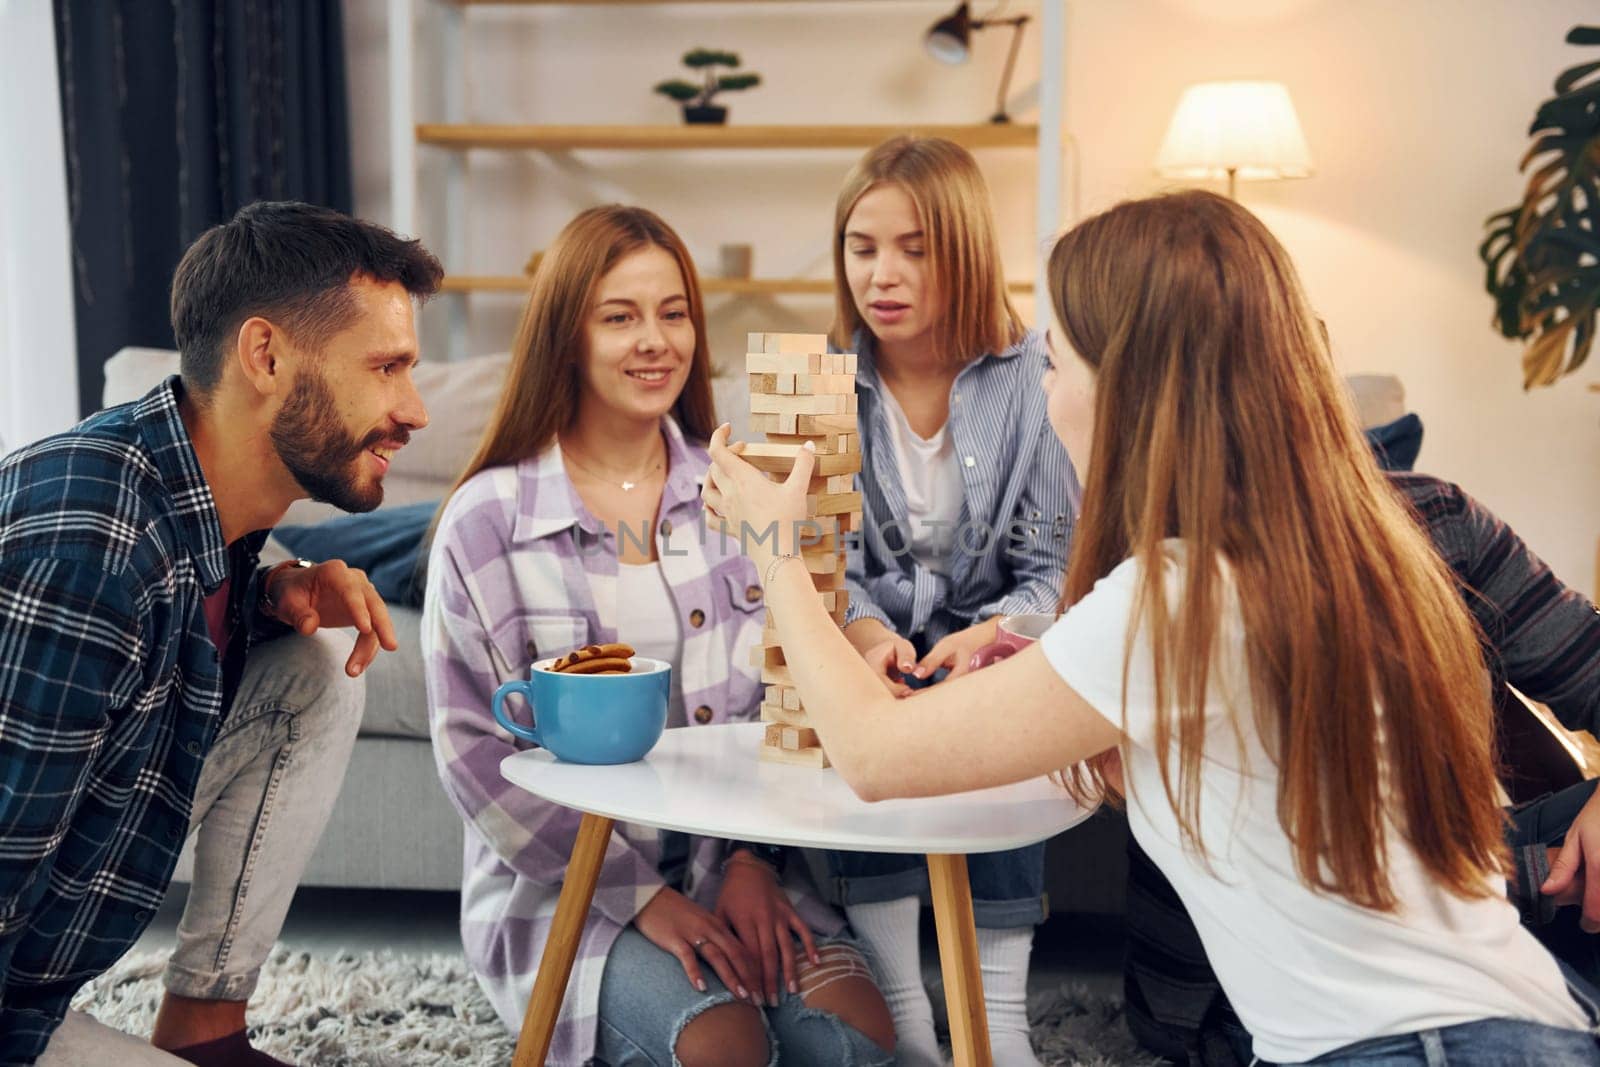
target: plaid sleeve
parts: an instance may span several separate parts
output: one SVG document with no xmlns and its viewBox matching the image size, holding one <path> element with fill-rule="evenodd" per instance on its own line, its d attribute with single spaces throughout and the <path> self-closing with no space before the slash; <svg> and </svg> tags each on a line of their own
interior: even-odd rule
<svg viewBox="0 0 1600 1067">
<path fill-rule="evenodd" d="M 47 885 L 56 856 L 83 793 L 93 760 L 106 739 L 112 711 L 133 702 L 144 645 L 132 600 L 124 584 L 95 564 L 56 559 L 38 559 L 0 564 L 0 988 L 10 971 L 12 956 L 34 905 Z"/>
</svg>

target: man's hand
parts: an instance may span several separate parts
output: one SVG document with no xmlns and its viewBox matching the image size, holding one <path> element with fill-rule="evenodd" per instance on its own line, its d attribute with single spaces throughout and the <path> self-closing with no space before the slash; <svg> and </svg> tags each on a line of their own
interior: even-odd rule
<svg viewBox="0 0 1600 1067">
<path fill-rule="evenodd" d="M 979 649 L 994 642 L 997 638 L 1000 616 L 996 616 L 965 629 L 949 634 L 934 645 L 917 665 L 914 673 L 917 678 L 927 678 L 942 668 L 949 668 L 948 680 L 968 672 L 973 654 Z"/>
<path fill-rule="evenodd" d="M 690 982 L 702 993 L 707 989 L 700 966 L 701 959 L 710 964 L 725 986 L 743 1000 L 750 1000 L 750 988 L 758 988 L 756 980 L 758 973 L 754 958 L 721 919 L 671 888 L 661 888 L 634 918 L 634 926 L 652 943 L 677 958 Z"/>
<path fill-rule="evenodd" d="M 871 668 L 882 684 L 896 697 L 909 696 L 913 690 L 903 682 L 903 676 L 914 671 L 916 660 L 914 645 L 874 618 L 861 618 L 844 628 L 844 633 Z"/>
<path fill-rule="evenodd" d="M 1551 874 L 1541 887 L 1541 892 L 1553 898 L 1557 905 L 1582 904 L 1580 926 L 1586 933 L 1600 932 L 1600 791 L 1597 791 L 1580 811 L 1566 833 L 1564 844 L 1559 850 L 1551 849 Z"/>
<path fill-rule="evenodd" d="M 781 888 L 776 872 L 747 852 L 737 852 L 726 862 L 724 879 L 714 911 L 734 932 L 744 946 L 759 962 L 762 986 L 757 991 L 758 1003 L 764 988 L 766 1004 L 776 1006 L 779 1001 L 779 971 L 789 993 L 799 993 L 794 940 L 799 937 L 808 958 L 814 964 L 821 963 L 811 933 Z"/>
<path fill-rule="evenodd" d="M 359 676 L 376 656 L 379 648 L 394 652 L 399 646 L 387 607 L 363 571 L 351 568 L 340 560 L 332 560 L 310 567 L 284 567 L 268 574 L 266 594 L 275 608 L 275 617 L 304 635 L 310 635 L 320 628 L 355 627 L 358 636 L 345 668 L 349 677 Z"/>
</svg>

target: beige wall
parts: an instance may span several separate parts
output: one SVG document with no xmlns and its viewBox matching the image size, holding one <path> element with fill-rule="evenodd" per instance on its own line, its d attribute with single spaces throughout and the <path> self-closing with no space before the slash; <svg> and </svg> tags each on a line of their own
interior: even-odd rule
<svg viewBox="0 0 1600 1067">
<path fill-rule="evenodd" d="M 1149 167 L 1179 91 L 1193 81 L 1243 77 L 1282 80 L 1293 94 L 1318 170 L 1308 181 L 1241 186 L 1241 198 L 1286 241 L 1331 329 L 1344 370 L 1398 373 L 1428 428 L 1421 468 L 1459 482 L 1511 522 L 1566 580 L 1590 590 L 1600 526 L 1600 398 L 1583 389 L 1598 369 L 1531 395 L 1521 392 L 1517 349 L 1493 333 L 1476 250 L 1484 216 L 1516 200 L 1527 124 L 1556 74 L 1582 53 L 1561 43 L 1566 29 L 1592 15 L 1592 4 L 1568 0 L 1070 0 L 1066 40 L 1067 120 L 1077 148 L 1069 210 L 1090 211 L 1160 187 Z M 768 85 L 729 99 L 736 122 L 962 121 L 984 117 L 997 78 L 1002 41 L 981 39 L 978 61 L 962 69 L 939 68 L 920 53 L 920 34 L 942 5 L 856 0 L 850 3 L 475 11 L 469 15 L 468 117 L 488 121 L 673 122 L 672 105 L 648 92 L 687 47 L 702 44 L 738 49 Z M 610 153 L 554 160 L 529 154 L 473 157 L 470 261 L 452 270 L 511 271 L 576 209 L 610 198 L 654 206 L 683 232 L 704 271 L 714 271 L 720 242 L 752 242 L 758 274 L 825 273 L 832 195 L 851 152 L 623 155 Z M 377 218 L 388 215 L 383 11 L 380 3 L 347 0 L 359 209 Z M 1033 257 L 1033 162 L 1031 152 L 984 153 L 1012 273 L 1026 275 Z M 822 329 L 829 318 L 826 300 L 787 298 L 781 301 L 712 304 L 712 343 L 723 358 L 738 352 L 747 329 Z M 516 316 L 514 299 L 474 297 L 473 351 L 504 349 Z M 423 61 L 418 86 L 424 104 L 437 91 L 438 71 Z M 1017 85 L 1033 82 L 1036 24 Z"/>
</svg>

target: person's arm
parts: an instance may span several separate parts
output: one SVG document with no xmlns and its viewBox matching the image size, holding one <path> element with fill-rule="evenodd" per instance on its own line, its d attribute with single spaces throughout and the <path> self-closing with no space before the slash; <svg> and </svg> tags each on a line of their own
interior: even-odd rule
<svg viewBox="0 0 1600 1067">
<path fill-rule="evenodd" d="M 1431 532 L 1468 586 L 1466 603 L 1496 647 L 1508 682 L 1533 700 L 1547 704 L 1565 727 L 1600 734 L 1600 615 L 1589 598 L 1563 583 L 1508 525 L 1455 485 L 1439 482 L 1434 495 L 1422 508 Z"/>
<path fill-rule="evenodd" d="M 766 543 L 748 546 L 767 588 L 767 604 L 775 619 L 788 666 L 812 722 L 840 775 L 862 799 L 936 795 L 1025 780 L 1059 769 L 1117 745 L 1121 733 L 1061 679 L 1036 645 L 989 668 L 898 700 L 881 688 L 822 606 L 805 566 L 781 555 L 795 552 L 793 533 L 785 532 L 776 551 Z M 725 426 L 712 437 L 714 471 L 705 493 L 707 506 L 734 523 L 766 524 L 775 519 L 781 531 L 791 531 L 804 517 L 804 494 L 815 459 L 804 453 L 786 482 L 774 483 L 729 451 Z M 984 715 L 980 729 L 973 716 Z"/>
<path fill-rule="evenodd" d="M 439 530 L 429 566 L 421 633 L 431 731 L 437 764 L 446 793 L 460 815 L 511 869 L 534 883 L 554 887 L 562 882 L 581 819 L 580 812 L 540 799 L 502 779 L 500 761 L 517 751 L 492 717 L 491 700 L 503 676 L 511 677 L 510 666 L 496 663 L 490 623 L 482 607 L 481 589 L 514 581 L 507 556 L 490 564 L 491 569 L 479 574 L 464 566 L 455 537 L 462 525 L 443 524 Z M 620 835 L 611 834 L 592 907 L 618 925 L 627 925 L 665 884 L 655 865 Z M 467 517 L 474 526 L 488 522 L 479 510 Z"/>
<path fill-rule="evenodd" d="M 94 754 L 101 750 L 116 710 L 130 705 L 139 689 L 140 671 L 147 644 L 126 585 L 94 564 L 50 558 L 0 566 L 0 683 L 0 766 L 7 769 L 0 792 L 0 878 L 0 990 L 4 989 L 12 957 L 29 921 L 31 908 L 49 878 L 62 841 L 82 799 Z M 0 1046 L 8 1037 L 0 1031 Z"/>
<path fill-rule="evenodd" d="M 1053 613 L 1058 611 L 1073 528 L 1081 502 L 1081 490 L 1074 467 L 1060 441 L 1047 424 L 1040 429 L 1042 436 L 1028 469 L 1027 480 L 1007 529 L 996 531 L 995 551 L 1004 553 L 1009 561 L 1014 582 L 996 598 L 979 608 L 976 618 L 1035 613 Z"/>
</svg>

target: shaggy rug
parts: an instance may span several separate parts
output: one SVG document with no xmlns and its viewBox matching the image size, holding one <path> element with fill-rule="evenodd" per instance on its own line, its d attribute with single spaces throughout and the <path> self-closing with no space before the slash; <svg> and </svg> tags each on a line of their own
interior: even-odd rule
<svg viewBox="0 0 1600 1067">
<path fill-rule="evenodd" d="M 252 1041 L 259 1049 L 305 1067 L 502 1067 L 510 1061 L 515 1041 L 500 1023 L 459 956 L 376 953 L 330 957 L 280 951 L 267 965 L 251 1005 Z M 1051 1067 L 1149 1067 L 1160 1062 L 1139 1050 L 1123 1023 L 1120 1001 L 1091 996 L 1081 989 L 1065 986 L 1051 994 L 1035 996 L 1030 1003 L 1034 1042 L 1042 1061 Z M 81 991 L 73 1006 L 124 1032 L 148 1035 L 160 998 L 165 952 L 133 953 Z"/>
</svg>

